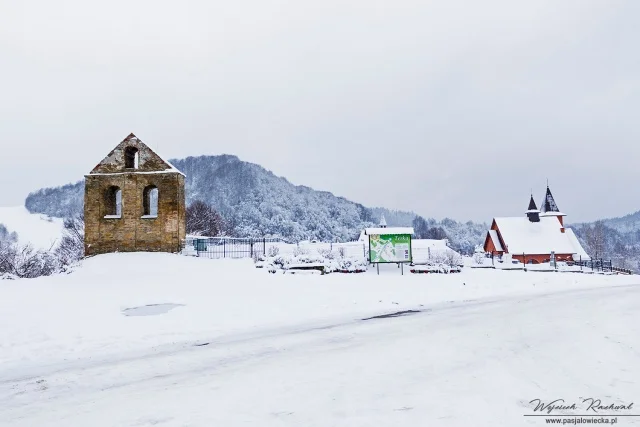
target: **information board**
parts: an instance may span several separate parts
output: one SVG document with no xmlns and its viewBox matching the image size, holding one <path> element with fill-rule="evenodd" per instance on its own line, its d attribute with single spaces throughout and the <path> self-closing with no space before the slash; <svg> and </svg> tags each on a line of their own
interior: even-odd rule
<svg viewBox="0 0 640 427">
<path fill-rule="evenodd" d="M 411 235 L 407 234 L 390 234 L 386 235 L 374 234 L 369 236 L 369 261 L 372 263 L 408 263 L 412 262 L 411 243 Z"/>
</svg>

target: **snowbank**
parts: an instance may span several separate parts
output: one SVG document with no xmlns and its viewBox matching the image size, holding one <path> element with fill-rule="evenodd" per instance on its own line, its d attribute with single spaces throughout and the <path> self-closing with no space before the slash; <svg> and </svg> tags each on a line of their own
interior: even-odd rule
<svg viewBox="0 0 640 427">
<path fill-rule="evenodd" d="M 367 269 L 367 263 L 362 252 L 358 249 L 355 255 L 351 253 L 347 250 L 348 246 L 344 246 L 335 245 L 335 250 L 325 244 L 312 244 L 297 246 L 293 245 L 283 246 L 270 246 L 266 256 L 258 255 L 256 258 L 257 262 L 257 266 L 267 269 L 270 273 L 274 273 L 278 270 L 291 271 L 312 266 L 319 268 L 322 273 L 342 272 L 343 273 L 354 273 L 365 272 Z M 286 249 L 280 253 L 281 248 Z"/>
<path fill-rule="evenodd" d="M 494 298 L 581 288 L 636 283 L 637 276 L 605 276 L 550 273 L 532 273 L 466 269 L 457 275 L 428 275 L 406 274 L 402 277 L 396 265 L 381 265 L 379 276 L 373 268 L 364 274 L 315 276 L 270 275 L 263 269 L 256 269 L 252 260 L 214 260 L 166 254 L 131 253 L 102 255 L 87 259 L 75 273 L 28 280 L 0 281 L 0 380 L 21 375 L 34 375 L 77 361 L 89 363 L 136 354 L 169 351 L 229 336 L 337 323 L 392 312 L 480 298 Z M 163 304 L 171 309 L 156 315 L 125 316 L 128 310 Z"/>
</svg>

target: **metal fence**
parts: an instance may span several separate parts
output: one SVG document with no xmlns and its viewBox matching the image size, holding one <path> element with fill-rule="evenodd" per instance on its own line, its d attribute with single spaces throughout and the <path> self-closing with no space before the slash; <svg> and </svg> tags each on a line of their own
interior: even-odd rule
<svg viewBox="0 0 640 427">
<path fill-rule="evenodd" d="M 633 270 L 613 266 L 613 260 L 595 259 L 584 260 L 581 259 L 564 261 L 561 263 L 574 269 L 574 271 L 589 272 L 615 273 L 626 274 L 634 274 Z M 491 257 L 492 266 L 496 266 L 498 262 L 502 262 L 503 255 L 497 255 L 493 252 L 490 252 Z M 534 267 L 539 264 L 531 264 L 532 260 L 524 263 L 521 268 L 523 269 L 539 270 L 541 269 Z M 557 260 L 547 260 L 547 262 L 552 269 L 559 270 L 558 266 L 561 261 Z M 527 261 L 527 255 L 522 253 L 522 258 Z M 515 255 L 520 256 L 520 254 L 516 254 Z"/>
<path fill-rule="evenodd" d="M 189 236 L 183 241 L 182 250 L 182 254 L 201 257 L 212 258 L 252 258 L 255 256 L 266 255 L 266 250 L 269 243 L 279 243 L 283 240 L 275 238 L 241 238 L 219 237 L 205 237 Z"/>
<path fill-rule="evenodd" d="M 305 242 L 291 243 L 278 238 L 244 238 L 188 236 L 182 243 L 182 255 L 212 258 L 252 258 L 256 256 L 268 256 L 271 248 L 280 255 L 294 255 L 297 249 L 312 251 L 325 250 L 339 252 L 346 256 L 356 258 L 366 258 L 367 246 L 364 242 L 331 243 L 319 242 Z"/>
<path fill-rule="evenodd" d="M 591 269 L 592 271 L 613 272 L 625 274 L 633 274 L 633 270 L 616 267 L 612 265 L 612 260 L 594 259 L 590 260 L 577 261 L 574 264 L 586 269 Z"/>
</svg>

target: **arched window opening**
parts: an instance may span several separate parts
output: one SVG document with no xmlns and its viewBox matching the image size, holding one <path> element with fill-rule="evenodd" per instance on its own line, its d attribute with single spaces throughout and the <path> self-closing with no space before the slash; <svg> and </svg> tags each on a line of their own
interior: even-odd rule
<svg viewBox="0 0 640 427">
<path fill-rule="evenodd" d="M 151 185 L 145 188 L 143 192 L 143 218 L 156 218 L 158 215 L 158 198 L 159 194 L 157 186 Z"/>
<path fill-rule="evenodd" d="M 139 152 L 137 148 L 133 147 L 127 147 L 125 150 L 125 168 L 133 169 L 137 169 L 139 165 Z"/>
<path fill-rule="evenodd" d="M 106 190 L 105 195 L 105 218 L 120 218 L 122 214 L 122 192 L 120 188 L 116 186 L 111 186 Z"/>
</svg>

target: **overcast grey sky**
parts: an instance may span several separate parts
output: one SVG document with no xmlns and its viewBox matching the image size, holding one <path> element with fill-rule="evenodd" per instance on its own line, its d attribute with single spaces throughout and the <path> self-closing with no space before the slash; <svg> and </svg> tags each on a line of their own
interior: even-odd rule
<svg viewBox="0 0 640 427">
<path fill-rule="evenodd" d="M 542 199 L 547 177 L 558 204 L 571 222 L 626 214 L 640 209 L 640 119 L 640 1 L 544 1 L 379 1 L 285 0 L 185 1 L 180 2 L 115 0 L 109 2 L 0 0 L 0 176 L 3 181 L 0 205 L 19 205 L 30 190 L 77 181 L 131 131 L 166 158 L 228 153 L 259 164 L 297 184 L 303 184 L 370 205 L 413 210 L 425 216 L 488 221 L 494 216 L 519 215 L 525 210 L 531 187 L 537 203 Z"/>
</svg>

